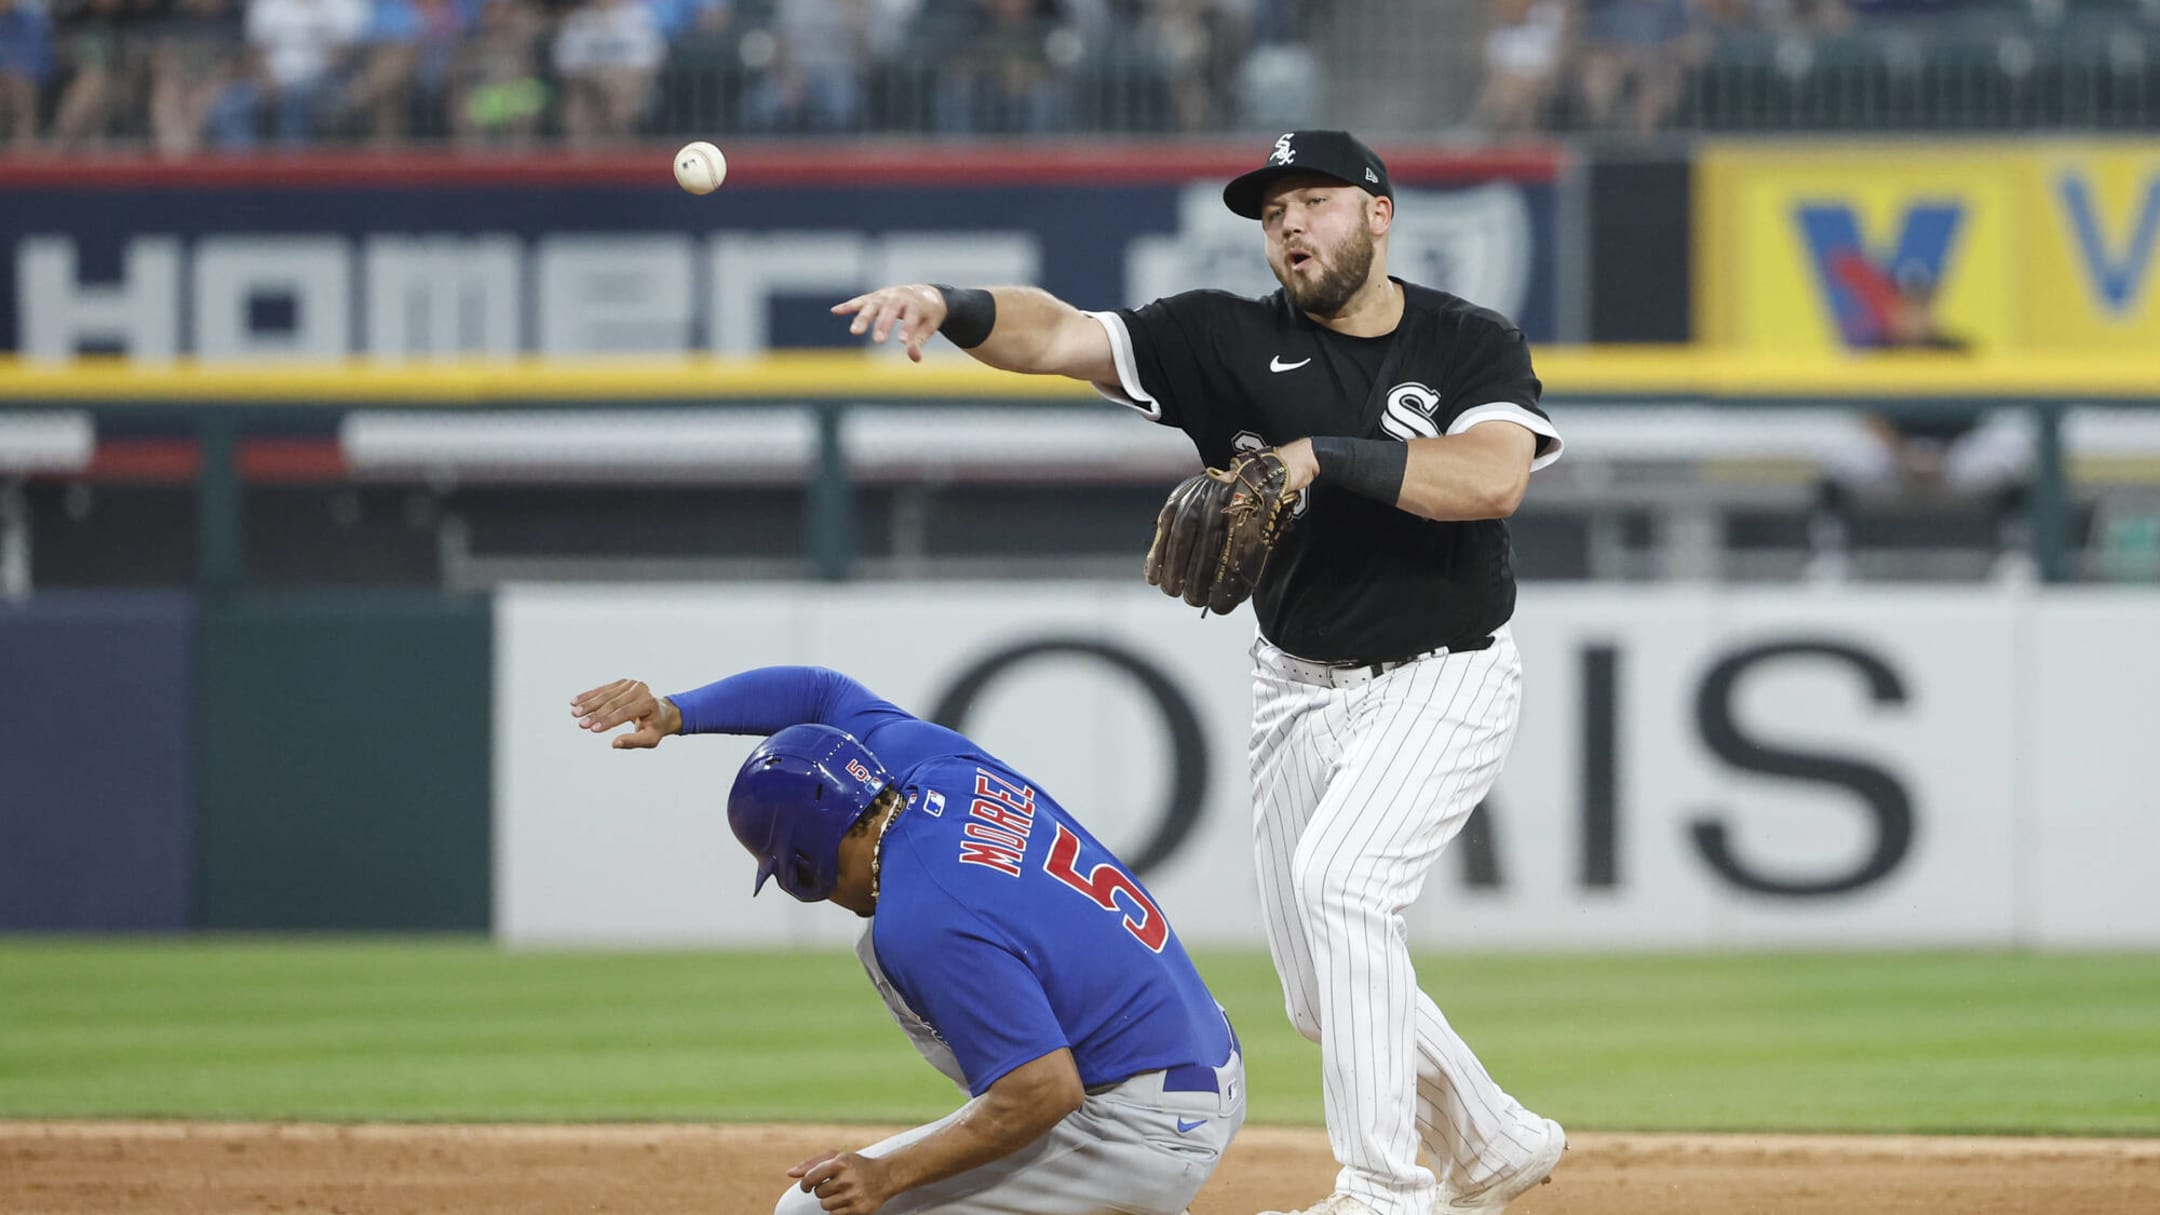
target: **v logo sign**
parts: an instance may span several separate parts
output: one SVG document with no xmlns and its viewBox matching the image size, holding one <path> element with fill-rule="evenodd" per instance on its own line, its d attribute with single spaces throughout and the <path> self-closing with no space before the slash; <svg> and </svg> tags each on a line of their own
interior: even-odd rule
<svg viewBox="0 0 2160 1215">
<path fill-rule="evenodd" d="M 2160 175 L 2149 176 L 2131 222 L 2127 241 L 2118 260 L 2111 247 L 2091 184 L 2084 176 L 2066 172 L 2056 181 L 2056 193 L 2063 208 L 2086 276 L 2106 310 L 2119 317 L 2131 312 L 2153 259 L 2156 241 L 2160 241 Z"/>
<path fill-rule="evenodd" d="M 1959 203 L 1920 200 L 1905 206 L 1890 249 L 1873 246 L 1863 239 L 1855 206 L 1840 202 L 1810 202 L 1797 207 L 1795 218 L 1808 249 L 1824 299 L 1830 303 L 1832 314 L 1848 343 L 1868 337 L 1871 320 L 1865 301 L 1841 274 L 1841 262 L 1856 261 L 1885 275 L 1918 270 L 1932 283 L 1940 285 L 1949 274 L 1949 252 L 1954 243 L 1966 209 Z"/>
</svg>

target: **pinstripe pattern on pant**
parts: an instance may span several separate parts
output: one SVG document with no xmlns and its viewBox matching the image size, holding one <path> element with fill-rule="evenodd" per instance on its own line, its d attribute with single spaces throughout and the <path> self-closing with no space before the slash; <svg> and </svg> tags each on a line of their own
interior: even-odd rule
<svg viewBox="0 0 2160 1215">
<path fill-rule="evenodd" d="M 1293 1025 L 1322 1047 L 1324 1096 L 1331 1144 L 1342 1167 L 1336 1188 L 1366 1200 L 1382 1215 L 1425 1215 L 1438 1180 L 1416 1160 L 1421 1143 L 1457 1190 L 1480 1184 L 1543 1142 L 1542 1123 L 1497 1085 L 1414 979 L 1402 918 L 1434 864 L 1496 779 L 1516 726 L 1521 664 L 1505 629 L 1488 650 L 1427 658 L 1351 688 L 1317 685 L 1289 677 L 1266 640 L 1256 641 L 1254 730 L 1250 758 L 1255 801 L 1255 853 L 1269 945 Z"/>
</svg>

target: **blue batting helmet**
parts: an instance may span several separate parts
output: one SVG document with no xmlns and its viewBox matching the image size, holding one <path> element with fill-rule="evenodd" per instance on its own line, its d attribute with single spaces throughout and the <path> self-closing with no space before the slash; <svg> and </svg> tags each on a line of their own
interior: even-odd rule
<svg viewBox="0 0 2160 1215">
<path fill-rule="evenodd" d="M 840 840 L 892 781 L 879 760 L 850 734 L 832 727 L 806 724 L 789 727 L 772 735 L 748 756 L 734 782 L 728 799 L 728 819 L 735 836 L 759 862 L 754 895 L 769 878 L 777 877 L 781 889 L 800 902 L 816 902 L 829 898 L 837 881 Z"/>
</svg>

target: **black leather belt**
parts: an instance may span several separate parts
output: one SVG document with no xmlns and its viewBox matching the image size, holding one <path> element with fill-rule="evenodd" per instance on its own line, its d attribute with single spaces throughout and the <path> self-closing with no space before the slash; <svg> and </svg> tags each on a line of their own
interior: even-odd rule
<svg viewBox="0 0 2160 1215">
<path fill-rule="evenodd" d="M 1391 671 L 1423 659 L 1445 654 L 1470 653 L 1492 648 L 1496 641 L 1495 635 L 1485 635 L 1461 644 L 1441 647 L 1398 659 L 1323 661 L 1298 658 L 1270 644 L 1256 654 L 1258 661 L 1278 674 L 1299 682 L 1342 689 L 1356 686 L 1377 678 Z"/>
<path fill-rule="evenodd" d="M 1468 642 L 1438 647 L 1403 658 L 1374 661 L 1351 660 L 1325 663 L 1330 667 L 1347 670 L 1364 670 L 1377 675 L 1443 652 L 1456 654 L 1476 652 L 1491 648 L 1495 642 L 1495 637 L 1489 634 Z"/>
</svg>

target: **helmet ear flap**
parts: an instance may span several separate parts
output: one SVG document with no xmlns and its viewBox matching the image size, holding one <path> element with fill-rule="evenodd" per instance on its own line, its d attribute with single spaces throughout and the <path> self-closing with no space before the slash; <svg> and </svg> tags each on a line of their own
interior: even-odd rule
<svg viewBox="0 0 2160 1215">
<path fill-rule="evenodd" d="M 799 849 L 794 852 L 789 865 L 789 875 L 793 890 L 814 891 L 821 885 L 817 865 L 808 854 Z"/>
</svg>

